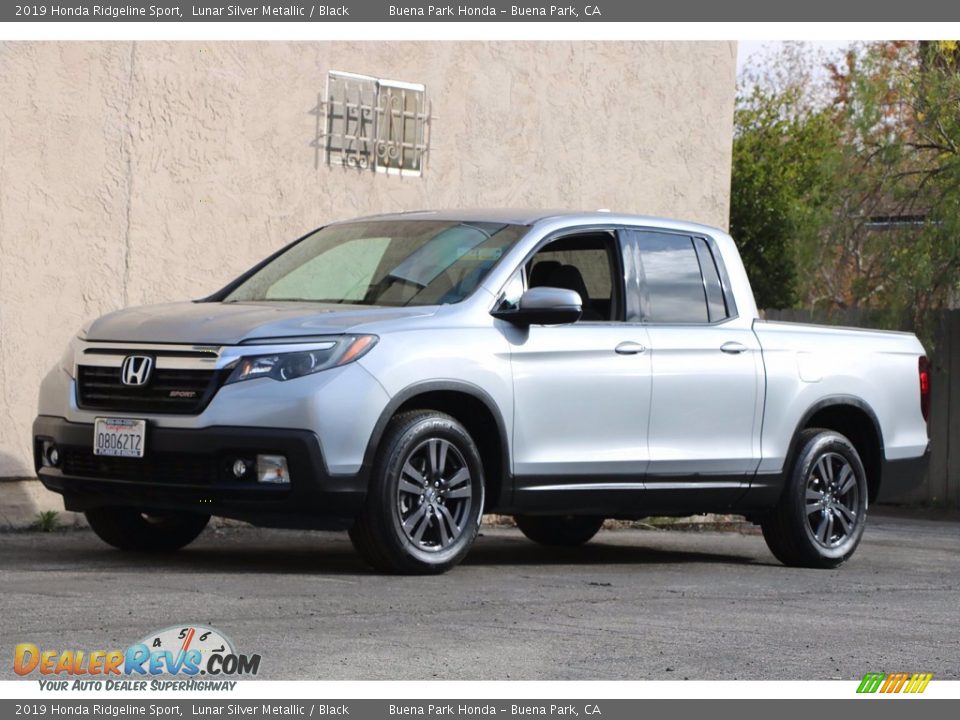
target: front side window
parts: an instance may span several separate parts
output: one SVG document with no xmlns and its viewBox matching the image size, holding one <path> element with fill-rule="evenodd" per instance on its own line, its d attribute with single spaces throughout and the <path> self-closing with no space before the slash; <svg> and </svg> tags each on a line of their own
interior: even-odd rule
<svg viewBox="0 0 960 720">
<path fill-rule="evenodd" d="M 496 262 L 529 229 L 524 226 L 490 223 L 402 220 L 361 222 L 329 226 L 308 236 L 264 266 L 228 294 L 223 302 L 278 301 L 305 301 L 354 305 L 407 306 L 433 305 L 459 302 L 473 292 Z"/>
<path fill-rule="evenodd" d="M 605 232 L 595 232 L 569 236 L 551 242 L 538 251 L 527 264 L 528 287 L 555 287 L 573 290 L 580 294 L 583 310 L 581 321 L 602 321 L 621 320 L 621 283 L 616 279 L 619 275 L 617 257 L 619 251 L 614 234 Z"/>
</svg>

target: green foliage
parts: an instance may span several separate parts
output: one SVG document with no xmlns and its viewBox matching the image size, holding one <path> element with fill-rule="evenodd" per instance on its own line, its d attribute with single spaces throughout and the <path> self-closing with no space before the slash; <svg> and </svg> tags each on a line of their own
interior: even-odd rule
<svg viewBox="0 0 960 720">
<path fill-rule="evenodd" d="M 842 63 L 828 66 L 829 82 L 820 88 L 797 46 L 792 46 L 754 77 L 751 91 L 741 93 L 736 110 L 730 231 L 739 242 L 761 307 L 805 306 L 822 311 L 864 309 L 887 316 L 891 325 L 902 324 L 906 314 L 921 333 L 928 311 L 960 304 L 960 48 L 955 41 L 919 42 L 882 42 L 849 48 Z"/>
<path fill-rule="evenodd" d="M 59 512 L 50 510 L 44 511 L 38 513 L 34 522 L 31 527 L 42 532 L 53 532 L 59 527 Z"/>
<path fill-rule="evenodd" d="M 735 119 L 730 228 L 737 242 L 760 307 L 789 307 L 795 302 L 797 265 L 801 249 L 808 246 L 821 222 L 832 179 L 832 170 L 839 145 L 838 133 L 825 110 L 798 111 L 798 94 L 792 91 L 776 94 L 755 86 L 748 98 L 740 100 Z"/>
</svg>

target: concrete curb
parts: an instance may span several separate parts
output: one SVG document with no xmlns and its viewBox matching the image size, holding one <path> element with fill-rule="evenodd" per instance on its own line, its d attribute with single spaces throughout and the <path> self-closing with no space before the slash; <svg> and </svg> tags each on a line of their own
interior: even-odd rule
<svg viewBox="0 0 960 720">
<path fill-rule="evenodd" d="M 0 481 L 0 530 L 18 530 L 27 529 L 36 522 L 39 512 L 54 511 L 58 513 L 58 527 L 86 527 L 86 521 L 82 514 L 64 511 L 62 498 L 57 494 L 46 490 L 37 478 L 5 478 Z"/>
</svg>

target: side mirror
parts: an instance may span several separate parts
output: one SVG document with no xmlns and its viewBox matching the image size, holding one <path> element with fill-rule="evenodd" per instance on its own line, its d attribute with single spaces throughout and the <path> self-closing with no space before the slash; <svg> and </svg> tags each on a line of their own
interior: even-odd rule
<svg viewBox="0 0 960 720">
<path fill-rule="evenodd" d="M 556 325 L 573 323 L 580 319 L 582 312 L 582 300 L 578 293 L 568 289 L 548 287 L 533 287 L 523 293 L 516 308 L 494 310 L 493 316 L 519 326 L 540 325 Z"/>
</svg>

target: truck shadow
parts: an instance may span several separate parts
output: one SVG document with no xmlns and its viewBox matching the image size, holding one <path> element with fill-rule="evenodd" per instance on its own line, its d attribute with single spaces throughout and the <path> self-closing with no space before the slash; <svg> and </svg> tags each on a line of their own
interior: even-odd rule
<svg viewBox="0 0 960 720">
<path fill-rule="evenodd" d="M 601 538 L 579 547 L 547 547 L 523 540 L 504 542 L 484 542 L 485 538 L 480 538 L 464 561 L 463 565 L 508 566 L 559 565 L 594 565 L 601 569 L 604 565 L 650 565 L 692 563 L 727 564 L 757 564 L 755 558 L 719 552 L 704 552 L 700 550 L 666 549 L 632 545 L 608 544 Z"/>
<path fill-rule="evenodd" d="M 121 552 L 105 546 L 89 536 L 82 542 L 58 549 L 56 556 L 57 564 L 68 563 L 102 572 L 140 570 L 146 562 L 153 572 L 190 574 L 219 573 L 250 575 L 369 575 L 373 573 L 353 550 L 345 535 L 270 532 L 267 537 L 253 529 L 247 537 L 245 532 L 231 533 L 228 539 L 201 537 L 196 544 L 177 553 L 163 555 Z M 629 545 L 605 543 L 601 538 L 583 547 L 569 548 L 544 547 L 518 538 L 480 537 L 462 564 L 466 568 L 477 567 L 523 567 L 591 566 L 601 573 L 605 566 L 649 566 L 685 564 L 712 564 L 755 565 L 771 564 L 750 556 L 690 549 L 645 547 L 641 544 Z"/>
</svg>

